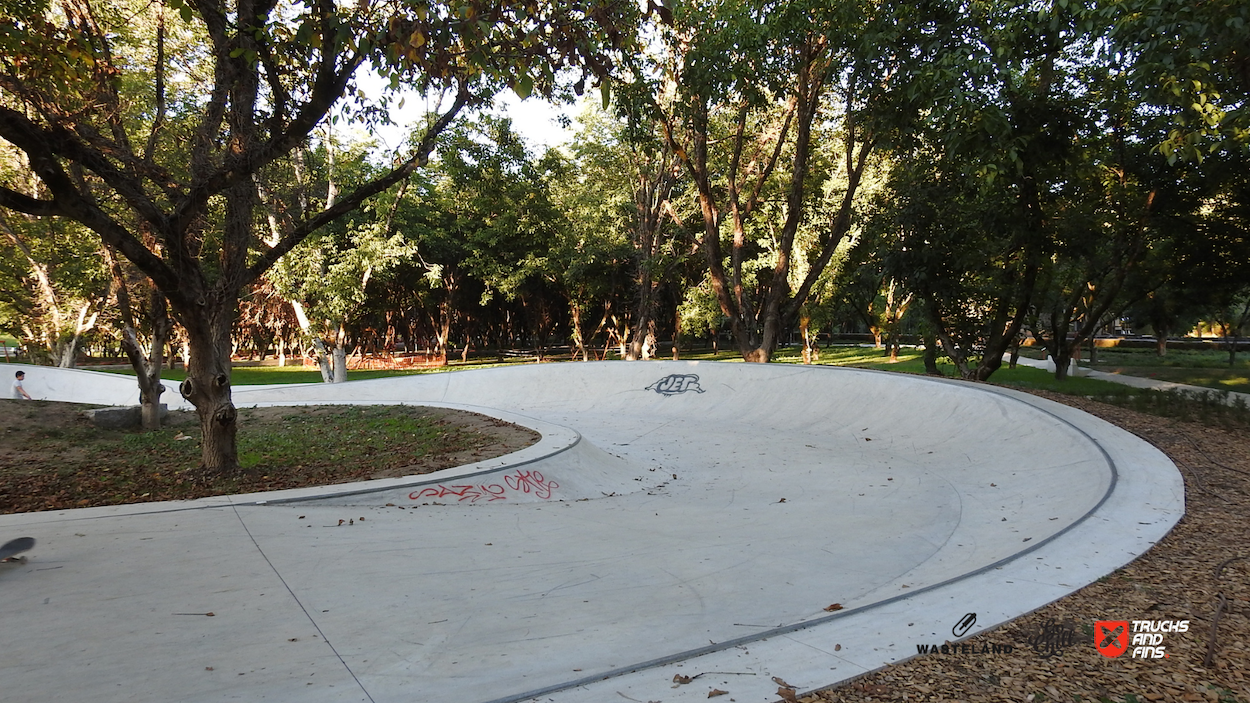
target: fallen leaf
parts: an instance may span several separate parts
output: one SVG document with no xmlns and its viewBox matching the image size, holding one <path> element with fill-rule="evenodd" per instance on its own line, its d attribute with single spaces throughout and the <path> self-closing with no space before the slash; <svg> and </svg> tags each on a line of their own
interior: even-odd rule
<svg viewBox="0 0 1250 703">
<path fill-rule="evenodd" d="M 841 645 L 839 644 L 835 644 L 834 650 L 836 651 L 840 651 L 841 649 Z"/>
<path fill-rule="evenodd" d="M 777 689 L 777 695 L 781 697 L 781 699 L 790 703 L 797 703 L 798 699 L 796 693 L 796 689 L 788 687 L 782 686 Z"/>
<path fill-rule="evenodd" d="M 709 698 L 720 696 L 728 694 L 728 691 L 718 689 L 714 689 L 709 692 L 708 697 Z"/>
<path fill-rule="evenodd" d="M 779 677 L 773 675 L 772 681 L 780 686 L 787 688 L 795 688 Z"/>
<path fill-rule="evenodd" d="M 843 606 L 839 603 L 834 603 L 824 608 L 825 611 L 832 612 L 838 611 L 843 609 Z"/>
<path fill-rule="evenodd" d="M 693 678 L 685 675 L 677 674 L 673 676 L 673 682 L 679 684 L 688 684 L 692 682 Z"/>
</svg>

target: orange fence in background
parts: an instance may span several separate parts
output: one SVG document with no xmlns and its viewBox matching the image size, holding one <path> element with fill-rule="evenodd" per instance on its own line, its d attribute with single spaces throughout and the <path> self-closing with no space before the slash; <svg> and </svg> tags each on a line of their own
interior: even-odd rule
<svg viewBox="0 0 1250 703">
<path fill-rule="evenodd" d="M 393 355 L 385 354 L 360 357 L 347 357 L 347 368 L 351 370 L 393 370 L 400 369 L 441 367 L 446 365 L 446 355 L 422 354 L 409 354 Z M 304 365 L 314 367 L 318 365 L 317 359 L 313 357 L 304 357 Z"/>
</svg>

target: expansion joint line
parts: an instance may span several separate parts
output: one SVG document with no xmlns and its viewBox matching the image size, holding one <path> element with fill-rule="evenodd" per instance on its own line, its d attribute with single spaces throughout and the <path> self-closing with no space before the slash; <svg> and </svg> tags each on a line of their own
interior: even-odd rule
<svg viewBox="0 0 1250 703">
<path fill-rule="evenodd" d="M 231 507 L 245 532 L 263 558 L 273 571 L 284 587 L 318 633 L 321 638 L 338 659 L 345 669 L 360 688 L 362 692 L 370 703 L 376 703 L 366 688 L 321 628 L 269 558 L 250 531 L 246 523 L 238 511 L 238 506 L 232 503 Z"/>
</svg>

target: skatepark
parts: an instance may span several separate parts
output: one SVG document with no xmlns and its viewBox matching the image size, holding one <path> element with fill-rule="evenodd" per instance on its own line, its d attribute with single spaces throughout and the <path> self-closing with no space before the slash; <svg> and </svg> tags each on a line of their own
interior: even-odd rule
<svg viewBox="0 0 1250 703">
<path fill-rule="evenodd" d="M 777 678 L 805 692 L 917 655 L 917 646 L 974 636 L 1072 592 L 1136 558 L 1167 533 L 1184 512 L 1183 483 L 1173 463 L 1143 440 L 1085 413 L 1028 394 L 953 381 L 842 368 L 683 362 L 537 364 L 336 384 L 235 387 L 236 406 L 327 403 L 416 404 L 464 408 L 536 429 L 543 440 L 506 457 L 421 476 L 191 501 L 0 516 L 0 537 L 32 536 L 38 541 L 26 564 L 0 570 L 6 613 L 0 701 L 205 701 L 230 700 L 385 701 L 694 701 L 718 688 L 737 701 L 777 701 Z M 101 404 L 136 403 L 135 381 L 123 376 L 42 368 L 25 385 L 35 398 Z M 977 613 L 971 629 L 952 630 L 968 613 Z"/>
</svg>

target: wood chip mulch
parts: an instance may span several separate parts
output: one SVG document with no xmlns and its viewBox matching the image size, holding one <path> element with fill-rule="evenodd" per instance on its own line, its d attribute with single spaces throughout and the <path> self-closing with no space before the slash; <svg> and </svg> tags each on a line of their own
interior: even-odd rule
<svg viewBox="0 0 1250 703">
<path fill-rule="evenodd" d="M 1170 456 L 1184 476 L 1186 488 L 1186 514 L 1172 532 L 1139 559 L 1073 594 L 999 628 L 966 640 L 979 652 L 984 644 L 1014 645 L 1012 652 L 974 656 L 922 655 L 831 688 L 798 697 L 803 703 L 886 701 L 1033 702 L 1041 701 L 1139 703 L 1147 701 L 1209 701 L 1213 703 L 1250 703 L 1250 549 L 1246 549 L 1250 519 L 1250 432 L 1226 430 L 1148 415 L 1081 398 L 1038 392 L 1042 396 L 1087 411 L 1142 437 Z M 1189 620 L 1188 632 L 1163 635 L 1166 659 L 1131 658 L 1131 650 L 1115 659 L 1101 656 L 1093 644 L 1094 622 L 1101 620 Z M 1047 658 L 1028 644 L 1049 626 L 1051 632 L 1072 633 L 1072 642 Z"/>
</svg>

